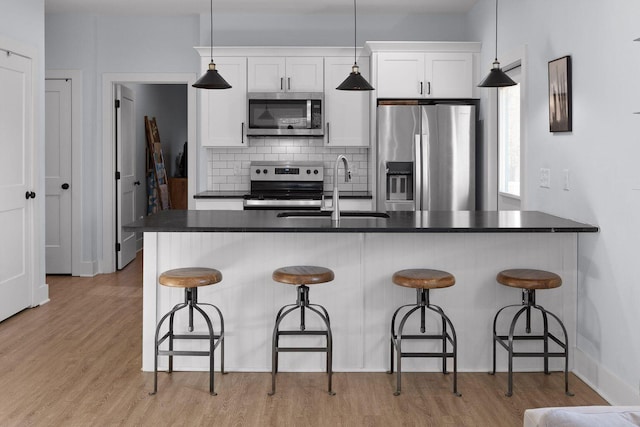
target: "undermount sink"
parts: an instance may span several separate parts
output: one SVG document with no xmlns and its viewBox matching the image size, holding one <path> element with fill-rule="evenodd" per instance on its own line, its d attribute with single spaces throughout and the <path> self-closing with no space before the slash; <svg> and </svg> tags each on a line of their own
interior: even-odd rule
<svg viewBox="0 0 640 427">
<path fill-rule="evenodd" d="M 287 211 L 278 213 L 276 217 L 285 218 L 296 218 L 315 219 L 313 218 L 323 219 L 330 218 L 332 213 L 331 211 Z M 390 218 L 388 214 L 384 212 L 351 211 L 344 211 L 340 212 L 340 218 L 352 218 L 377 219 L 381 218 L 385 219 Z"/>
</svg>

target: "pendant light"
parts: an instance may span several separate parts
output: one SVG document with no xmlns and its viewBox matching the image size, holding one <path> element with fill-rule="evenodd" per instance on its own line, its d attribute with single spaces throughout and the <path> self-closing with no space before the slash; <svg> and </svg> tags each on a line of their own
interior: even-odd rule
<svg viewBox="0 0 640 427">
<path fill-rule="evenodd" d="M 517 83 L 510 78 L 507 74 L 502 71 L 500 64 L 497 58 L 498 30 L 498 0 L 496 0 L 495 24 L 496 28 L 495 33 L 495 57 L 492 68 L 489 73 L 478 85 L 478 87 L 504 87 L 517 85 Z"/>
<path fill-rule="evenodd" d="M 357 24 L 356 17 L 357 19 L 356 6 L 356 0 L 354 0 L 354 64 L 352 67 L 352 71 L 347 78 L 335 89 L 340 90 L 365 91 L 375 90 L 366 80 L 361 74 L 359 70 L 356 59 L 356 42 Z"/>
<path fill-rule="evenodd" d="M 201 89 L 227 89 L 233 87 L 217 72 L 215 64 L 213 60 L 213 0 L 210 0 L 210 56 L 211 60 L 205 74 L 192 85 L 193 87 Z"/>
</svg>

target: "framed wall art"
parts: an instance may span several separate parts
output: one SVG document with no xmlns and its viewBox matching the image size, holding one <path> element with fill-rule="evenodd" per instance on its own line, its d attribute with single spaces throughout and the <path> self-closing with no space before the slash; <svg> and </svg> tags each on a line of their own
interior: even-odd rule
<svg viewBox="0 0 640 427">
<path fill-rule="evenodd" d="M 567 132 L 572 131 L 572 100 L 571 77 L 571 56 L 565 56 L 548 62 L 549 92 L 549 122 L 550 132 Z"/>
</svg>

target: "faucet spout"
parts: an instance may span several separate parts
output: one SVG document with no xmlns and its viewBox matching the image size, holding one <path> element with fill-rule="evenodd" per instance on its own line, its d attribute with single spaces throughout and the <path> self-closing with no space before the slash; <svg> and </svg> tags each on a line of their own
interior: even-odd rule
<svg viewBox="0 0 640 427">
<path fill-rule="evenodd" d="M 345 182 L 349 182 L 351 179 L 351 173 L 348 162 L 347 158 L 343 155 L 339 155 L 336 160 L 334 168 L 333 183 L 333 196 L 332 200 L 333 208 L 331 219 L 335 222 L 339 222 L 340 218 L 339 201 L 338 173 L 339 166 L 341 159 L 344 165 L 345 173 Z"/>
</svg>

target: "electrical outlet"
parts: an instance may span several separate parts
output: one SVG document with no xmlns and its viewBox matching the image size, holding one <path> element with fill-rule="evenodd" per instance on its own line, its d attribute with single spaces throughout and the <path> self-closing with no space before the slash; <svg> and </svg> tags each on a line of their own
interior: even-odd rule
<svg viewBox="0 0 640 427">
<path fill-rule="evenodd" d="M 241 171 L 241 167 L 239 163 L 234 163 L 233 167 L 233 171 L 234 175 L 240 175 Z"/>
<path fill-rule="evenodd" d="M 563 172 L 563 178 L 564 183 L 563 188 L 565 191 L 569 191 L 570 189 L 570 173 L 568 169 L 564 169 Z"/>
<path fill-rule="evenodd" d="M 540 168 L 539 186 L 542 188 L 550 188 L 550 169 L 548 168 Z"/>
</svg>

